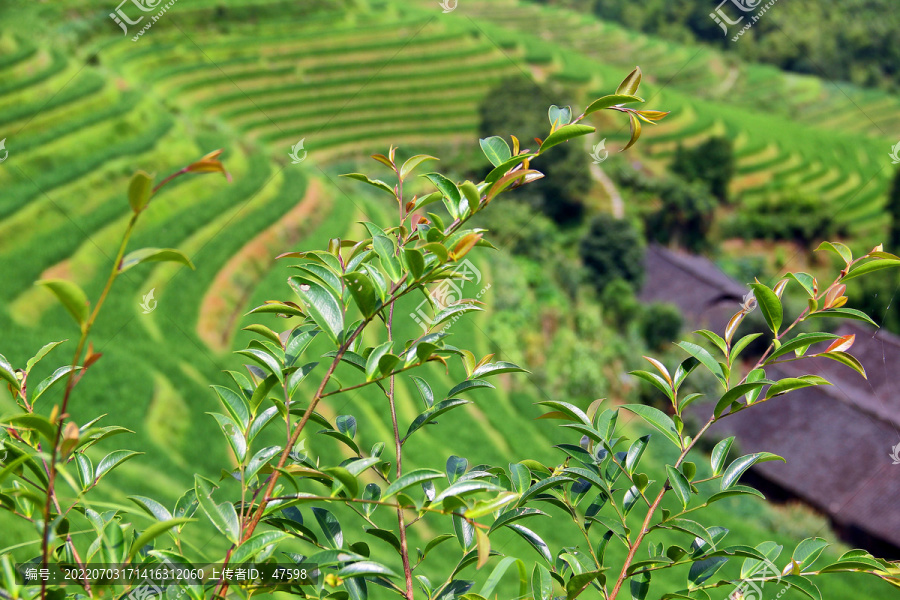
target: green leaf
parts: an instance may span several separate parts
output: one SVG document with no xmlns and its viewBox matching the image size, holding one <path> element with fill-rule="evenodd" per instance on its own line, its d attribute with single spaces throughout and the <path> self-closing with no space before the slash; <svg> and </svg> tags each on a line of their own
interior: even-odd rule
<svg viewBox="0 0 900 600">
<path fill-rule="evenodd" d="M 250 405 L 246 399 L 232 390 L 221 386 L 213 385 L 212 387 L 233 419 L 242 426 L 242 431 L 246 430 L 249 423 L 250 415 Z"/>
<path fill-rule="evenodd" d="M 89 457 L 81 451 L 75 455 L 78 476 L 83 490 L 86 490 L 93 483 L 94 477 L 94 472 L 92 463 Z M 19 458 L 27 459 L 27 455 L 24 455 Z M 170 517 L 167 513 L 162 513 L 165 517 Z M 2 482 L 3 477 L 0 473 L 0 482 Z"/>
<path fill-rule="evenodd" d="M 711 466 L 713 471 L 713 475 L 717 476 L 721 474 L 730 449 L 736 437 L 732 436 L 720 441 L 716 444 L 711 453 Z"/>
<path fill-rule="evenodd" d="M 405 489 L 422 482 L 444 477 L 443 472 L 432 469 L 421 468 L 412 471 L 402 476 L 389 485 L 383 494 L 382 499 L 385 500 Z"/>
<path fill-rule="evenodd" d="M 796 547 L 792 556 L 792 560 L 797 563 L 801 570 L 805 567 L 810 567 L 819 557 L 826 547 L 830 545 L 827 541 L 822 538 L 806 538 Z"/>
<path fill-rule="evenodd" d="M 676 344 L 695 358 L 703 365 L 724 384 L 727 380 L 721 366 L 709 352 L 701 346 L 688 342 L 683 341 Z"/>
<path fill-rule="evenodd" d="M 624 464 L 625 470 L 630 474 L 632 474 L 639 463 L 644 452 L 649 442 L 651 435 L 646 435 L 634 441 L 627 452 Z"/>
<path fill-rule="evenodd" d="M 510 556 L 506 556 L 496 565 L 478 593 L 481 596 L 485 598 L 491 597 L 500 580 L 510 566 L 514 564 L 517 566 L 519 575 L 519 597 L 526 597 L 528 588 L 528 576 L 525 564 L 522 560 Z"/>
<path fill-rule="evenodd" d="M 770 355 L 766 362 L 767 364 L 781 356 L 788 354 L 797 350 L 802 350 L 811 345 L 825 341 L 836 339 L 841 337 L 835 334 L 815 332 L 817 333 L 800 333 L 796 337 L 785 343 Z"/>
<path fill-rule="evenodd" d="M 636 67 L 631 73 L 630 72 L 618 87 L 616 91 L 616 95 L 634 95 L 638 90 L 642 77 L 642 73 L 640 67 Z"/>
<path fill-rule="evenodd" d="M 835 242 L 834 243 L 825 241 L 820 244 L 816 249 L 815 252 L 826 250 L 830 250 L 836 254 L 848 265 L 853 259 L 851 250 L 845 245 L 841 243 Z"/>
<path fill-rule="evenodd" d="M 765 496 L 757 490 L 748 486 L 734 485 L 727 490 L 718 492 L 712 495 L 707 499 L 706 504 L 708 505 L 720 500 L 730 497 L 742 495 L 753 495 L 765 500 Z"/>
<path fill-rule="evenodd" d="M 746 394 L 750 393 L 774 382 L 767 379 L 762 379 L 757 381 L 750 381 L 735 386 L 728 390 L 720 399 L 717 403 L 714 409 L 714 416 L 719 419 L 723 412 L 742 396 Z"/>
<path fill-rule="evenodd" d="M 355 271 L 344 275 L 343 279 L 361 313 L 368 318 L 375 314 L 379 306 L 374 285 L 367 275 L 359 271 Z"/>
<path fill-rule="evenodd" d="M 777 335 L 783 322 L 783 309 L 781 301 L 775 292 L 770 288 L 760 283 L 754 283 L 750 285 L 765 320 L 770 329 Z"/>
<path fill-rule="evenodd" d="M 233 505 L 229 501 L 217 505 L 213 500 L 211 494 L 217 487 L 213 482 L 199 475 L 195 475 L 195 490 L 199 504 L 214 526 L 234 544 L 239 543 L 240 529 L 238 517 Z"/>
<path fill-rule="evenodd" d="M 782 584 L 795 589 L 801 592 L 814 600 L 822 600 L 822 596 L 819 590 L 808 578 L 797 575 L 787 575 L 782 577 L 779 581 Z"/>
<path fill-rule="evenodd" d="M 520 164 L 538 155 L 530 152 L 525 154 L 520 154 L 509 159 L 498 165 L 492 170 L 488 174 L 484 179 L 485 183 L 492 184 L 498 181 L 512 169 Z"/>
<path fill-rule="evenodd" d="M 728 560 L 726 557 L 713 557 L 693 562 L 689 571 L 688 580 L 691 586 L 696 586 L 701 584 L 721 569 Z"/>
<path fill-rule="evenodd" d="M 396 247 L 391 239 L 383 235 L 375 235 L 373 238 L 373 247 L 381 262 L 387 274 L 394 283 L 401 279 L 402 272 L 400 262 L 396 255 Z"/>
<path fill-rule="evenodd" d="M 379 376 L 379 371 L 378 366 L 380 358 L 390 352 L 393 344 L 392 342 L 385 342 L 373 350 L 369 355 L 366 362 L 365 369 L 366 377 L 367 381 L 371 381 Z"/>
<path fill-rule="evenodd" d="M 583 411 L 574 405 L 565 402 L 557 401 L 542 401 L 537 403 L 539 405 L 551 407 L 566 415 L 574 421 L 579 421 L 588 427 L 592 426 L 591 421 Z"/>
<path fill-rule="evenodd" d="M 644 380 L 648 382 L 658 389 L 663 393 L 671 400 L 674 398 L 674 393 L 666 380 L 659 375 L 645 371 L 639 370 L 630 371 L 629 374 Z"/>
<path fill-rule="evenodd" d="M 815 278 L 807 273 L 801 272 L 796 273 L 787 273 L 786 277 L 795 281 L 804 289 L 808 296 L 813 297 L 815 296 Z"/>
<path fill-rule="evenodd" d="M 403 255 L 407 268 L 412 275 L 412 278 L 417 280 L 421 278 L 425 271 L 426 266 L 424 254 L 416 248 L 406 247 L 403 250 Z"/>
<path fill-rule="evenodd" d="M 861 362 L 855 357 L 846 352 L 840 351 L 833 351 L 814 355 L 817 357 L 824 357 L 841 363 L 855 370 L 867 379 L 867 374 Z"/>
<path fill-rule="evenodd" d="M 329 467 L 327 468 L 321 468 L 322 472 L 326 473 L 336 479 L 346 491 L 349 498 L 354 498 L 358 493 L 358 482 L 355 476 L 349 472 L 345 467 Z M 331 496 L 336 496 L 336 494 L 341 488 L 336 488 Z"/>
<path fill-rule="evenodd" d="M 596 131 L 595 127 L 579 124 L 569 124 L 558 129 L 549 135 L 543 141 L 540 147 L 540 153 L 544 152 L 551 147 L 578 137 L 590 134 Z"/>
<path fill-rule="evenodd" d="M 398 553 L 402 553 L 402 545 L 396 534 L 392 531 L 378 528 L 365 528 L 366 533 L 389 543 Z"/>
<path fill-rule="evenodd" d="M 536 483 L 523 493 L 518 503 L 519 507 L 523 505 L 532 497 L 544 491 L 568 482 L 575 481 L 574 477 L 566 476 L 551 476 Z"/>
<path fill-rule="evenodd" d="M 128 195 L 129 203 L 134 213 L 140 213 L 148 204 L 152 195 L 153 180 L 145 171 L 138 171 L 133 175 L 129 185 Z"/>
<path fill-rule="evenodd" d="M 278 543 L 290 537 L 288 533 L 277 531 L 266 531 L 255 534 L 240 544 L 231 555 L 230 563 L 236 565 L 244 563 L 253 558 L 268 546 Z"/>
<path fill-rule="evenodd" d="M 47 418 L 42 415 L 35 413 L 29 413 L 25 414 L 19 414 L 0 418 L 0 423 L 6 423 L 15 426 L 36 431 L 49 442 L 53 444 L 55 440 L 57 429 Z"/>
<path fill-rule="evenodd" d="M 530 529 L 518 524 L 511 524 L 507 527 L 511 529 L 518 535 L 527 541 L 544 559 L 548 564 L 552 564 L 552 558 L 548 546 L 544 540 Z"/>
<path fill-rule="evenodd" d="M 651 573 L 648 572 L 644 573 L 640 573 L 631 577 L 630 582 L 630 591 L 634 600 L 644 600 L 649 592 L 650 585 Z"/>
<path fill-rule="evenodd" d="M 480 388 L 495 389 L 494 385 L 487 381 L 479 379 L 474 380 L 466 380 L 453 387 L 450 391 L 447 392 L 447 396 L 450 397 L 456 396 L 461 393 L 467 391 Z"/>
<path fill-rule="evenodd" d="M 572 600 L 582 593 L 590 584 L 593 581 L 599 577 L 607 569 L 587 571 L 573 575 L 566 584 L 566 596 L 567 600 Z M 635 596 L 635 600 L 643 600 L 643 596 Z M 649 587 L 649 577 L 647 577 L 648 585 Z M 634 586 L 631 590 L 634 591 Z"/>
<path fill-rule="evenodd" d="M 176 262 L 188 266 L 193 270 L 195 267 L 188 257 L 178 250 L 172 249 L 148 248 L 133 251 L 124 256 L 119 266 L 119 272 L 122 273 L 137 265 L 148 262 Z"/>
<path fill-rule="evenodd" d="M 439 173 L 430 173 L 423 176 L 429 179 L 438 189 L 446 199 L 445 204 L 451 216 L 455 219 L 460 218 L 459 208 L 462 198 L 461 192 L 455 183 Z"/>
<path fill-rule="evenodd" d="M 621 408 L 625 409 L 639 416 L 648 423 L 656 428 L 668 439 L 679 448 L 683 447 L 673 420 L 660 410 L 646 405 L 633 405 L 623 405 Z"/>
<path fill-rule="evenodd" d="M 830 382 L 820 377 L 812 375 L 806 375 L 799 378 L 787 378 L 780 380 L 768 389 L 765 398 L 767 400 L 774 397 L 785 394 L 796 389 L 821 385 L 832 385 Z"/>
<path fill-rule="evenodd" d="M 656 527 L 667 529 L 675 529 L 689 534 L 699 538 L 707 543 L 710 548 L 714 548 L 715 544 L 713 537 L 708 530 L 698 523 L 692 520 L 677 518 L 673 518 L 659 523 Z"/>
<path fill-rule="evenodd" d="M 620 94 L 603 96 L 591 103 L 587 108 L 584 113 L 585 116 L 597 111 L 621 104 L 624 104 L 636 102 L 644 102 L 643 98 L 634 95 Z"/>
<path fill-rule="evenodd" d="M 536 563 L 532 573 L 532 593 L 534 600 L 551 600 L 553 589 L 553 580 L 548 569 L 539 563 Z"/>
<path fill-rule="evenodd" d="M 673 490 L 676 494 L 681 502 L 684 508 L 686 508 L 690 501 L 691 490 L 689 483 L 682 473 L 672 466 L 666 464 L 666 470 L 668 478 Z"/>
<path fill-rule="evenodd" d="M 81 370 L 83 367 L 73 367 L 70 365 L 59 368 L 46 378 L 39 383 L 35 388 L 31 398 L 32 405 L 35 404 L 39 397 L 60 381 L 71 372 Z"/>
<path fill-rule="evenodd" d="M 400 577 L 387 567 L 378 563 L 371 561 L 359 561 L 347 565 L 338 571 L 338 577 L 345 578 L 361 577 L 367 575 L 382 575 L 392 577 Z"/>
<path fill-rule="evenodd" d="M 76 284 L 67 280 L 55 279 L 37 281 L 35 285 L 42 285 L 49 289 L 56 297 L 78 324 L 83 327 L 86 323 L 89 317 L 90 311 L 90 304 L 83 290 Z"/>
<path fill-rule="evenodd" d="M 556 128 L 557 127 L 566 125 L 570 123 L 572 118 L 572 112 L 569 106 L 561 108 L 551 104 L 548 111 L 548 117 L 552 127 Z"/>
<path fill-rule="evenodd" d="M 316 520 L 328 541 L 335 550 L 343 547 L 343 535 L 341 527 L 337 517 L 329 511 L 325 509 L 313 506 L 312 511 Z"/>
<path fill-rule="evenodd" d="M 288 279 L 289 284 L 303 302 L 306 309 L 316 323 L 335 343 L 339 343 L 339 339 L 344 326 L 344 317 L 339 301 L 323 285 L 310 279 L 295 276 Z"/>
<path fill-rule="evenodd" d="M 21 384 L 16 375 L 15 370 L 9 361 L 0 353 L 0 378 L 8 382 L 15 390 L 20 390 Z"/>
<path fill-rule="evenodd" d="M 416 418 L 410 425 L 402 441 L 404 442 L 411 434 L 430 422 L 438 416 L 450 410 L 467 404 L 471 404 L 471 401 L 456 398 L 440 402 L 431 408 L 419 414 Z"/>
<path fill-rule="evenodd" d="M 477 368 L 470 377 L 470 379 L 476 379 L 484 377 L 492 376 L 503 373 L 514 372 L 529 372 L 513 363 L 503 361 L 499 361 L 495 363 L 486 363 Z"/>
<path fill-rule="evenodd" d="M 392 196 L 394 196 L 394 191 L 392 187 L 383 181 L 379 180 L 374 180 L 363 174 L 357 173 L 351 173 L 347 174 L 342 174 L 341 177 L 345 177 L 364 182 L 370 185 L 388 193 Z"/>
<path fill-rule="evenodd" d="M 786 462 L 784 458 L 774 454 L 766 452 L 759 452 L 741 457 L 735 460 L 726 470 L 723 475 L 721 483 L 721 489 L 726 490 L 734 485 L 745 471 L 751 466 L 759 462 L 765 462 L 775 460 L 779 460 Z"/>
<path fill-rule="evenodd" d="M 493 166 L 496 167 L 508 160 L 512 157 L 511 151 L 507 143 L 502 137 L 497 136 L 493 136 L 480 140 L 480 145 L 484 153 Z"/>
<path fill-rule="evenodd" d="M 421 155 L 416 155 L 406 160 L 400 170 L 400 179 L 404 179 L 416 168 L 421 164 L 427 161 L 434 160 L 440 160 L 435 157 L 429 155 L 419 154 Z"/>
<path fill-rule="evenodd" d="M 143 531 L 137 539 L 132 544 L 128 557 L 130 559 L 134 557 L 141 549 L 151 541 L 173 528 L 178 527 L 186 523 L 193 521 L 194 519 L 180 517 L 158 522 L 153 524 Z"/>
<path fill-rule="evenodd" d="M 48 353 L 67 340 L 61 340 L 63 341 L 52 342 L 47 344 L 40 349 L 32 358 L 27 361 L 25 370 L 27 375 L 31 371 L 33 367 L 43 359 Z M 3 373 L 4 369 L 9 369 L 9 373 L 13 373 L 13 369 L 6 359 L 0 354 L 0 377 L 9 380 L 7 375 Z M 15 387 L 18 385 L 15 381 L 11 381 Z"/>
<path fill-rule="evenodd" d="M 514 501 L 518 500 L 519 494 L 511 492 L 505 492 L 490 500 L 476 502 L 474 506 L 463 513 L 467 518 L 476 519 L 494 512 Z"/>
<path fill-rule="evenodd" d="M 841 318 L 866 322 L 877 328 L 879 325 L 866 314 L 863 312 L 855 309 L 840 307 L 817 312 L 807 315 L 806 319 L 819 317 L 832 318 Z"/>
<path fill-rule="evenodd" d="M 125 461 L 144 453 L 126 450 L 117 450 L 112 452 L 111 452 L 101 460 L 96 469 L 95 479 L 99 479 L 104 475 Z"/>
</svg>

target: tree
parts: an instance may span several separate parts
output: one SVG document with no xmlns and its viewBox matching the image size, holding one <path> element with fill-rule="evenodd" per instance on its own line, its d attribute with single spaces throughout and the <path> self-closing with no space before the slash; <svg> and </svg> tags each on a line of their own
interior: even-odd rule
<svg viewBox="0 0 900 600">
<path fill-rule="evenodd" d="M 670 177 L 655 184 L 653 189 L 658 195 L 661 205 L 657 211 L 649 215 L 646 220 L 646 230 L 649 238 L 664 244 L 676 244 L 695 252 L 707 248 L 707 235 L 713 223 L 716 201 L 704 184 L 697 182 L 690 183 L 678 177 Z"/>
<path fill-rule="evenodd" d="M 617 219 L 607 214 L 601 214 L 593 219 L 586 234 L 582 239 L 579 250 L 583 262 L 591 274 L 593 284 L 601 294 L 609 283 L 617 279 L 625 280 L 635 289 L 639 287 L 643 279 L 643 243 L 639 234 L 629 221 Z"/>
<path fill-rule="evenodd" d="M 690 150 L 678 145 L 670 170 L 688 181 L 700 181 L 706 184 L 713 195 L 721 202 L 728 202 L 728 187 L 734 175 L 736 166 L 732 143 L 728 138 L 716 136 L 709 138 L 704 142 Z"/>
<path fill-rule="evenodd" d="M 675 304 L 655 302 L 644 307 L 640 319 L 640 332 L 650 350 L 657 351 L 663 350 L 665 346 L 677 340 L 682 328 L 683 320 L 681 313 Z"/>
</svg>

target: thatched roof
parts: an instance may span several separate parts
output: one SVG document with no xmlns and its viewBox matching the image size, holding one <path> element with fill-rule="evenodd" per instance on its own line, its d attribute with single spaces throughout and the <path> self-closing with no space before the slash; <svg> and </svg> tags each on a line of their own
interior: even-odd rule
<svg viewBox="0 0 900 600">
<path fill-rule="evenodd" d="M 639 299 L 644 302 L 670 302 L 679 307 L 688 325 L 694 328 L 707 328 L 717 331 L 722 331 L 730 318 L 738 309 L 743 297 L 750 289 L 737 283 L 719 270 L 714 263 L 703 257 L 669 249 L 656 245 L 652 245 L 647 248 L 644 261 L 645 271 L 644 285 L 639 294 Z"/>
</svg>

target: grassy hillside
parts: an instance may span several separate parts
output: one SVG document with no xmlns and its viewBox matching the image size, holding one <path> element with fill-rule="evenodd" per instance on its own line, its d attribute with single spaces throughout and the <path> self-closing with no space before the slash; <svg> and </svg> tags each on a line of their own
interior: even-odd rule
<svg viewBox="0 0 900 600">
<path fill-rule="evenodd" d="M 153 495 L 171 505 L 197 472 L 214 476 L 229 465 L 229 456 L 209 412 L 218 408 L 209 384 L 228 385 L 222 370 L 242 368 L 230 350 L 248 342 L 246 310 L 268 299 L 289 298 L 286 267 L 271 258 L 291 249 L 323 247 L 331 237 L 353 237 L 363 220 L 385 222 L 392 208 L 336 174 L 360 169 L 354 160 L 397 143 L 407 153 L 434 152 L 467 169 L 476 144 L 479 105 L 491 87 L 507 77 L 529 73 L 563 81 L 583 93 L 608 92 L 636 61 L 656 80 L 647 87 L 653 106 L 673 110 L 671 120 L 647 133 L 642 156 L 651 162 L 665 160 L 677 141 L 688 143 L 722 131 L 737 139 L 742 173 L 735 185 L 747 198 L 792 181 L 804 184 L 846 215 L 860 241 L 882 233 L 881 196 L 887 181 L 885 137 L 870 126 L 900 131 L 892 97 L 872 95 L 865 104 L 879 118 L 867 125 L 845 116 L 841 96 L 818 82 L 748 65 L 723 65 L 720 56 L 666 44 L 568 13 L 509 3 L 467 0 L 451 15 L 428 3 L 228 1 L 196 0 L 179 4 L 136 43 L 123 36 L 108 17 L 108 3 L 82 0 L 65 6 L 28 4 L 0 9 L 0 128 L 10 155 L 0 167 L 0 322 L 5 356 L 20 365 L 46 341 L 74 337 L 68 316 L 31 283 L 40 277 L 63 276 L 78 281 L 93 298 L 99 293 L 119 235 L 131 213 L 124 195 L 130 175 L 137 167 L 163 175 L 219 146 L 235 183 L 211 176 L 179 182 L 157 197 L 133 239 L 133 246 L 180 247 L 198 267 L 195 272 L 166 265 L 133 269 L 120 281 L 95 329 L 94 346 L 105 355 L 79 388 L 72 416 L 79 422 L 101 413 L 136 433 L 104 442 L 102 450 L 124 447 L 146 451 L 110 478 L 102 501 L 123 503 L 127 494 Z M 551 445 L 566 441 L 531 403 L 558 393 L 556 369 L 561 361 L 596 361 L 608 383 L 589 397 L 567 398 L 584 406 L 600 394 L 622 398 L 627 345 L 598 323 L 586 359 L 559 331 L 573 331 L 578 313 L 597 313 L 596 303 L 561 292 L 550 269 L 502 252 L 473 259 L 491 285 L 486 313 L 454 325 L 451 332 L 479 350 L 532 367 L 536 375 L 506 380 L 499 390 L 483 392 L 476 405 L 440 421 L 454 437 L 424 436 L 410 444 L 411 465 L 417 457 L 463 455 L 473 464 L 531 457 L 552 465 L 563 458 Z M 710 510 L 709 520 L 733 529 L 734 543 L 771 538 L 787 544 L 811 535 L 829 536 L 824 521 L 804 511 L 734 500 Z M 372 431 L 360 430 L 363 447 L 388 436 L 388 424 L 376 409 L 378 398 L 361 394 L 342 397 L 323 411 L 328 416 L 351 414 L 372 419 Z M 830 599 L 891 593 L 867 580 L 836 577 L 822 585 Z M 411 382 L 401 377 L 398 395 L 401 421 L 410 422 L 420 401 Z M 4 549 L 34 537 L 21 524 L 3 521 Z M 323 436 L 309 435 L 308 446 L 314 453 L 336 455 L 339 445 Z M 620 122 L 602 121 L 601 132 L 622 145 L 627 136 Z M 292 164 L 287 153 L 301 138 L 309 155 L 302 164 Z M 526 555 L 533 551 L 501 536 L 494 547 Z M 190 540 L 200 548 L 216 538 L 199 525 Z M 554 527 L 553 546 L 572 544 L 564 527 Z M 152 289 L 158 308 L 144 315 L 140 302 Z M 430 536 L 427 519 L 415 533 L 418 544 Z M 449 387 L 453 377 L 436 370 L 432 377 Z M 801 90 L 768 109 L 791 86 Z M 802 109 L 801 101 L 818 107 L 817 119 Z M 16 549 L 19 558 L 34 555 L 33 545 Z"/>
</svg>

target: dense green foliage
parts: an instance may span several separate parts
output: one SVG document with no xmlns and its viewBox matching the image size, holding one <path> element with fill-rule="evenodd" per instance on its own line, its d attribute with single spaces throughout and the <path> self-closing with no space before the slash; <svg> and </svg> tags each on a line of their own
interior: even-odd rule
<svg viewBox="0 0 900 600">
<path fill-rule="evenodd" d="M 597 215 L 590 223 L 587 232 L 581 241 L 579 249 L 582 260 L 591 273 L 591 282 L 601 294 L 607 284 L 616 280 L 625 280 L 636 290 L 643 281 L 643 241 L 640 235 L 630 222 L 607 214 Z"/>
<path fill-rule="evenodd" d="M 639 4 L 626 0 L 586 0 L 575 5 L 594 12 L 602 18 L 616 21 L 632 29 L 655 34 L 681 42 L 700 41 L 737 53 L 750 60 L 766 62 L 787 70 L 818 75 L 868 86 L 879 86 L 896 89 L 900 72 L 900 51 L 896 44 L 896 32 L 900 27 L 900 19 L 891 0 L 854 0 L 837 4 L 803 0 L 781 3 L 769 11 L 735 44 L 730 39 L 739 27 L 728 36 L 708 15 L 720 4 L 716 1 L 670 0 L 648 0 Z M 734 19 L 743 14 L 729 4 L 725 8 Z M 747 6 L 759 6 L 748 1 Z"/>
<path fill-rule="evenodd" d="M 722 137 L 712 137 L 692 148 L 686 148 L 679 143 L 673 161 L 670 167 L 671 171 L 688 181 L 699 181 L 705 183 L 708 187 L 710 192 L 721 202 L 728 202 L 728 187 L 735 172 L 736 166 L 732 143 L 729 139 Z"/>
<path fill-rule="evenodd" d="M 795 241 L 810 250 L 817 242 L 845 233 L 839 226 L 832 212 L 813 195 L 797 190 L 790 190 L 780 194 L 759 198 L 747 203 L 750 210 L 739 215 L 726 225 L 726 234 L 747 239 L 760 239 Z"/>
</svg>

